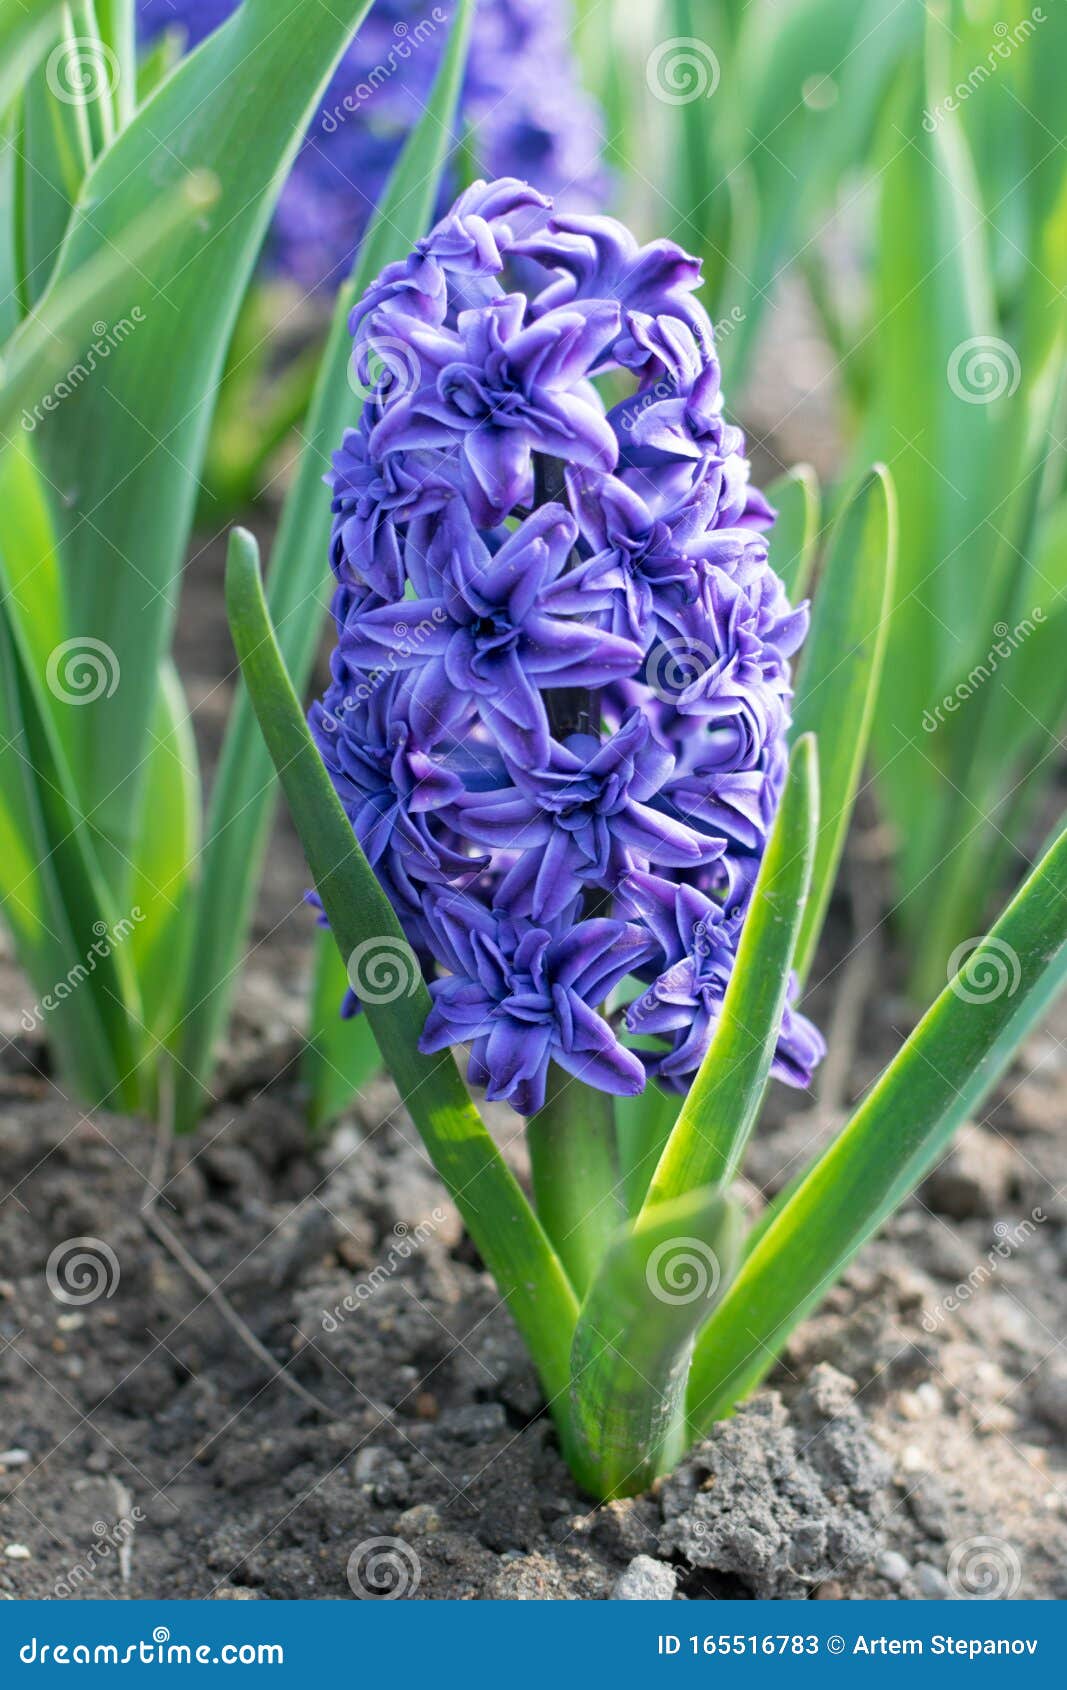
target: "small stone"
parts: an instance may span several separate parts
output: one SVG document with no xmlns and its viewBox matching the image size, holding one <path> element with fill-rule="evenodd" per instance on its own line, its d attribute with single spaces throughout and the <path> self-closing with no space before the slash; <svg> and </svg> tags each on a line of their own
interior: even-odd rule
<svg viewBox="0 0 1067 1690">
<path fill-rule="evenodd" d="M 943 1573 L 936 1567 L 929 1563 L 918 1563 L 915 1569 L 915 1580 L 921 1596 L 927 1599 L 943 1599 L 951 1597 L 952 1591 Z"/>
<path fill-rule="evenodd" d="M 441 1431 L 449 1433 L 463 1443 L 475 1445 L 490 1441 L 505 1431 L 507 1426 L 506 1412 L 502 1404 L 498 1402 L 468 1404 L 449 1411 L 440 1417 L 438 1424 Z"/>
<path fill-rule="evenodd" d="M 910 1575 L 911 1567 L 907 1559 L 897 1551 L 885 1551 L 877 1558 L 876 1569 L 887 1581 L 896 1586 L 902 1585 Z"/>
<path fill-rule="evenodd" d="M 222 1586 L 212 1593 L 214 1600 L 256 1600 L 261 1599 L 259 1592 L 246 1587 Z"/>
<path fill-rule="evenodd" d="M 674 1598 L 677 1575 L 676 1568 L 645 1555 L 638 1555 L 631 1562 L 615 1583 L 612 1592 L 612 1600 L 670 1600 Z"/>
<path fill-rule="evenodd" d="M 382 1446 L 364 1445 L 356 1454 L 353 1465 L 353 1476 L 358 1483 L 370 1482 L 387 1453 Z"/>
<path fill-rule="evenodd" d="M 10 1543 L 5 1546 L 4 1554 L 7 1559 L 15 1561 L 23 1561 L 31 1559 L 31 1550 L 25 1545 L 18 1543 Z"/>
<path fill-rule="evenodd" d="M 843 1584 L 838 1581 L 827 1581 L 820 1585 L 814 1590 L 813 1597 L 817 1600 L 840 1600 L 844 1598 L 845 1592 Z"/>
<path fill-rule="evenodd" d="M 431 1504 L 418 1504 L 403 1512 L 397 1519 L 395 1529 L 397 1535 L 402 1537 L 431 1534 L 443 1530 L 444 1523 L 438 1511 Z"/>
<path fill-rule="evenodd" d="M 1038 1413 L 1054 1430 L 1067 1433 L 1067 1368 L 1046 1364 L 1038 1371 L 1033 1388 L 1033 1402 Z"/>
<path fill-rule="evenodd" d="M 0 1452 L 0 1467 L 8 1468 L 26 1465 L 31 1459 L 30 1451 L 20 1448 L 12 1448 Z"/>
</svg>

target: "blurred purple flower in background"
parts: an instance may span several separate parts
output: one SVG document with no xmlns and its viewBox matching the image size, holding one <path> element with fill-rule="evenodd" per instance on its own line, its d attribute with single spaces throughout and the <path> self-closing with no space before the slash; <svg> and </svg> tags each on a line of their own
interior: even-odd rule
<svg viewBox="0 0 1067 1690">
<path fill-rule="evenodd" d="M 455 0 L 377 0 L 339 65 L 301 149 L 278 206 L 267 250 L 268 262 L 307 289 L 335 287 L 348 274 L 356 248 L 408 133 L 424 109 L 453 18 Z M 569 35 L 569 0 L 478 0 L 461 103 L 457 141 L 467 144 L 478 171 L 493 176 L 520 176 L 574 209 L 592 209 L 603 193 L 601 113 L 580 85 Z M 238 0 L 137 0 L 140 37 L 147 44 L 169 27 L 177 27 L 193 47 L 235 11 Z M 446 188 L 445 204 L 455 195 L 459 162 Z"/>
<path fill-rule="evenodd" d="M 684 1090 L 705 1055 L 722 1005 L 748 903 L 785 778 L 792 658 L 806 633 L 807 607 L 793 608 L 767 559 L 772 511 L 749 482 L 742 432 L 725 420 L 711 324 L 695 296 L 700 266 L 668 240 L 643 246 L 607 216 L 562 214 L 523 180 L 472 184 L 406 260 L 388 266 L 351 313 L 355 366 L 367 398 L 327 477 L 333 493 L 336 646 L 330 688 L 310 713 L 313 733 L 342 802 L 426 972 L 433 1001 L 422 1047 L 470 1046 L 469 1079 L 526 1114 L 541 1108 L 550 1060 L 596 1088 L 627 1095 L 641 1090 L 648 1074 Z M 803 1086 L 824 1049 L 817 1031 L 790 1006 L 782 1025 L 773 1072 Z"/>
</svg>

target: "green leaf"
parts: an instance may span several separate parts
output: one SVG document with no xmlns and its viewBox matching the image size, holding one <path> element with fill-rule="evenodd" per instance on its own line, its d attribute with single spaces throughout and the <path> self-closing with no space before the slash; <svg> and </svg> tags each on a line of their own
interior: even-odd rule
<svg viewBox="0 0 1067 1690">
<path fill-rule="evenodd" d="M 22 99 L 23 125 L 19 151 L 22 217 L 21 242 L 24 296 L 31 305 L 43 292 L 55 265 L 76 198 L 94 154 L 88 114 L 90 97 L 72 94 L 71 81 L 103 94 L 109 69 L 99 42 L 77 36 L 69 8 L 65 8 L 55 24 L 47 55 L 27 80 Z"/>
<path fill-rule="evenodd" d="M 138 829 L 142 760 L 163 655 L 168 646 L 213 397 L 234 320 L 287 169 L 337 60 L 367 9 L 368 0 L 339 0 L 326 7 L 297 0 L 247 0 L 162 83 L 89 172 L 56 273 L 62 285 L 115 241 L 148 208 L 171 198 L 190 173 L 207 169 L 219 181 L 219 199 L 195 229 L 184 227 L 145 263 L 130 305 L 139 304 L 146 320 L 109 363 L 107 381 L 87 381 L 40 430 L 48 474 L 58 491 L 61 549 L 74 629 L 107 642 L 116 653 L 123 677 L 122 699 L 102 699 L 84 709 L 78 770 L 83 792 L 90 795 L 106 847 L 105 872 L 122 887 Z"/>
<path fill-rule="evenodd" d="M 690 1383 L 689 1412 L 695 1436 L 725 1413 L 763 1377 L 796 1325 L 814 1308 L 862 1245 L 911 1192 L 943 1152 L 957 1126 L 979 1106 L 1028 1032 L 1039 1020 L 1067 980 L 1067 835 L 1064 831 L 981 945 L 963 958 L 958 971 L 832 1145 L 819 1159 L 768 1227 L 697 1343 Z"/>
<path fill-rule="evenodd" d="M 37 989 L 66 1072 L 88 1103 L 135 1107 L 140 1044 L 140 1004 L 126 941 L 129 911 L 113 905 L 99 868 L 89 828 L 77 800 L 69 760 L 72 726 L 86 692 L 113 682 L 105 656 L 78 640 L 66 639 L 53 535 L 41 485 L 26 441 L 15 441 L 0 453 L 0 507 L 5 512 L 0 544 L 0 638 L 3 648 L 4 685 L 0 698 L 0 829 L 6 844 L 0 866 L 4 913 L 16 937 L 19 956 Z"/>
<path fill-rule="evenodd" d="M 200 832 L 200 782 L 198 758 L 185 693 L 174 664 L 166 662 L 157 696 L 145 781 L 145 800 L 141 814 L 141 833 L 135 850 L 130 892 L 130 908 L 138 914 L 131 948 L 141 995 L 145 1026 L 155 1040 L 165 1040 L 173 1024 L 174 1005 L 180 988 L 187 937 L 182 908 L 189 879 L 196 867 Z"/>
<path fill-rule="evenodd" d="M 793 735 L 814 734 L 817 742 L 821 815 L 810 892 L 796 949 L 796 970 L 803 980 L 813 959 L 844 843 L 870 734 L 889 626 L 896 553 L 896 514 L 892 479 L 884 466 L 875 466 L 851 496 L 835 525 L 816 594 L 811 628 L 803 653 L 794 706 Z"/>
<path fill-rule="evenodd" d="M 0 7 L 0 114 L 4 113 L 19 93 L 50 41 L 62 8 L 63 0 L 5 0 Z"/>
<path fill-rule="evenodd" d="M 300 465 L 284 506 L 272 558 L 267 594 L 281 649 L 298 690 L 305 687 L 320 636 L 327 593 L 330 511 L 321 479 L 346 427 L 356 424 L 359 408 L 350 386 L 348 317 L 352 302 L 386 263 L 401 258 L 423 234 L 432 216 L 463 73 L 472 8 L 466 0 L 457 17 L 425 111 L 398 160 L 359 253 L 354 277 L 339 295 L 306 426 Z M 273 813 L 274 788 L 269 761 L 244 690 L 239 689 L 227 730 L 207 826 L 200 896 L 191 913 L 193 932 L 186 1012 L 177 1038 L 176 1117 L 180 1129 L 191 1126 L 200 1111 L 215 1043 L 224 1025 Z M 319 1119 L 337 1104 L 333 1079 L 325 1080 L 332 1100 L 312 1096 L 312 1116 Z M 331 1044 L 330 1033 L 317 1017 L 312 1024 L 311 1039 Z"/>
<path fill-rule="evenodd" d="M 640 1493 L 678 1461 L 686 1444 L 685 1389 L 693 1338 L 729 1284 L 739 1258 L 743 1225 L 739 1210 L 721 1190 L 700 1190 L 662 1204 L 619 1232 L 581 1308 L 572 1349 L 572 1408 L 579 1479 L 601 1500 Z"/>
<path fill-rule="evenodd" d="M 789 975 L 811 877 L 818 815 L 818 768 L 815 742 L 807 735 L 793 749 L 787 781 L 741 933 L 736 960 L 710 1046 L 661 1157 L 650 1186 L 644 1210 L 704 1186 L 728 1183 L 736 1174 L 765 1089 L 785 1007 Z"/>
<path fill-rule="evenodd" d="M 382 1071 L 382 1058 L 365 1014 L 343 1020 L 339 1009 L 349 983 L 344 965 L 330 934 L 322 931 L 317 937 L 309 1011 L 310 1032 L 301 1063 L 301 1077 L 310 1092 L 309 1124 L 313 1130 L 324 1130 L 351 1105 L 364 1086 Z"/>
<path fill-rule="evenodd" d="M 946 107 L 939 37 L 931 20 L 925 78 L 908 66 L 882 140 L 880 250 L 875 307 L 876 376 L 865 451 L 892 463 L 900 514 L 898 570 L 885 667 L 893 682 L 880 691 L 874 731 L 880 791 L 900 840 L 898 873 L 906 896 L 903 917 L 919 930 L 928 917 L 929 895 L 923 879 L 942 853 L 943 814 L 950 792 L 939 766 L 944 749 L 922 732 L 924 713 L 994 619 L 981 599 L 997 537 L 993 521 L 1006 484 L 998 453 L 1010 446 L 1012 346 L 998 339 L 980 194 L 957 115 Z M 1004 372 L 1002 395 L 981 403 L 981 383 Z M 923 110 L 940 112 L 932 132 Z"/>
<path fill-rule="evenodd" d="M 578 1313 L 575 1298 L 557 1255 L 468 1096 L 451 1055 L 425 1056 L 417 1045 L 431 1003 L 417 961 L 354 835 L 312 740 L 273 632 L 259 576 L 257 548 L 251 534 L 233 531 L 227 567 L 227 608 L 244 678 L 339 950 L 349 958 L 350 974 L 376 982 L 375 990 L 363 990 L 364 1011 L 403 1101 L 524 1338 L 568 1448 L 569 1349 Z"/>
<path fill-rule="evenodd" d="M 31 313 L 18 324 L 0 351 L 4 374 L 0 408 L 0 430 L 5 432 L 19 422 L 24 434 L 46 433 L 42 425 L 71 414 L 85 386 L 92 386 L 97 371 L 111 373 L 147 325 L 147 315 L 130 297 L 139 289 L 142 270 L 183 231 L 189 232 L 217 197 L 217 183 L 202 173 L 189 176 L 178 189 L 142 213 L 65 281 L 53 280 Z"/>
<path fill-rule="evenodd" d="M 661 1089 L 654 1080 L 648 1080 L 643 1092 L 633 1097 L 618 1097 L 614 1100 L 621 1179 L 627 1213 L 633 1218 L 640 1212 L 652 1177 L 675 1122 L 679 1105 L 678 1096 Z"/>
<path fill-rule="evenodd" d="M 795 466 L 765 489 L 767 498 L 778 515 L 770 536 L 770 560 L 792 603 L 800 603 L 807 591 L 814 563 L 819 529 L 820 503 L 818 480 L 811 466 L 802 464 Z"/>
</svg>

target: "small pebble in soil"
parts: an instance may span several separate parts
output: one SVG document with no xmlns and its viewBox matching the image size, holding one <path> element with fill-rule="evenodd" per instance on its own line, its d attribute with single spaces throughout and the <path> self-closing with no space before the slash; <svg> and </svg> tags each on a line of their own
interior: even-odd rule
<svg viewBox="0 0 1067 1690">
<path fill-rule="evenodd" d="M 611 1592 L 612 1600 L 670 1600 L 674 1597 L 677 1577 L 676 1568 L 642 1554 L 635 1557 L 617 1580 Z"/>
<path fill-rule="evenodd" d="M 915 1569 L 915 1580 L 921 1596 L 928 1599 L 943 1599 L 951 1597 L 952 1592 L 947 1580 L 940 1570 L 929 1563 L 919 1563 Z"/>
<path fill-rule="evenodd" d="M 15 1561 L 24 1561 L 31 1559 L 31 1551 L 27 1546 L 19 1543 L 8 1543 L 4 1549 L 4 1554 L 7 1559 Z"/>
<path fill-rule="evenodd" d="M 911 1567 L 906 1557 L 896 1551 L 885 1551 L 877 1557 L 876 1569 L 889 1583 L 895 1586 L 903 1585 L 911 1573 Z"/>
</svg>

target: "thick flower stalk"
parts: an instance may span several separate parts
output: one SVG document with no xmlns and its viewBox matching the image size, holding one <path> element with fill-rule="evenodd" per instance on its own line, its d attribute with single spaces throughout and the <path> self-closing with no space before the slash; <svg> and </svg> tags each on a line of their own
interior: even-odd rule
<svg viewBox="0 0 1067 1690">
<path fill-rule="evenodd" d="M 407 135 L 424 110 L 454 17 L 455 1 L 377 0 L 339 64 L 279 201 L 267 251 L 269 263 L 307 288 L 334 286 L 343 279 Z M 519 175 L 575 210 L 596 204 L 603 186 L 601 113 L 581 87 L 569 38 L 569 0 L 481 0 L 476 11 L 457 127 L 457 142 L 469 147 L 480 169 L 498 176 Z M 137 0 L 140 37 L 148 43 L 167 27 L 179 26 L 193 47 L 232 13 L 238 0 Z M 447 197 L 455 192 L 457 167 Z"/>
<path fill-rule="evenodd" d="M 550 1063 L 604 1093 L 636 1094 L 651 1074 L 676 1091 L 687 1089 L 710 1044 L 784 778 L 792 657 L 806 633 L 807 607 L 793 608 L 768 562 L 769 505 L 750 484 L 742 433 L 725 419 L 711 324 L 696 297 L 700 265 L 668 240 L 641 247 L 621 224 L 602 216 L 560 213 L 530 185 L 508 179 L 473 185 L 406 260 L 388 267 L 352 312 L 353 368 L 367 402 L 334 459 L 332 564 L 337 579 L 332 683 L 311 714 L 312 731 L 346 812 L 428 978 L 434 1006 L 421 1036 L 424 1052 L 468 1044 L 470 1081 L 527 1115 L 543 1109 Z M 792 1085 L 806 1085 L 824 1047 L 814 1027 L 787 1008 L 772 1070 Z"/>
</svg>

